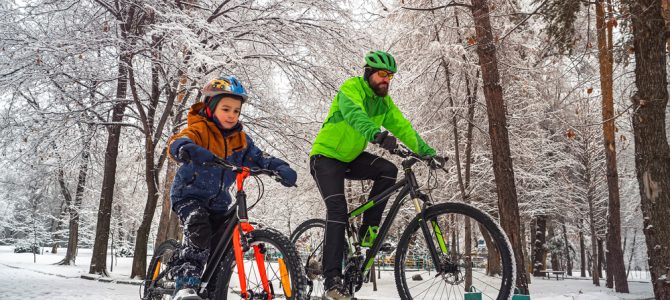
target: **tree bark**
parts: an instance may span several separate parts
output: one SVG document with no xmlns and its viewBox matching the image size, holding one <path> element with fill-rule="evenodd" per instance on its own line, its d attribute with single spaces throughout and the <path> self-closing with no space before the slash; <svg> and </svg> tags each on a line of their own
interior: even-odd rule
<svg viewBox="0 0 670 300">
<path fill-rule="evenodd" d="M 599 282 L 600 273 L 598 265 L 596 262 L 599 261 L 599 253 L 597 247 L 598 243 L 598 239 L 596 234 L 595 213 L 594 200 L 595 202 L 594 196 L 590 187 L 587 193 L 587 198 L 589 206 L 589 218 L 591 238 L 591 251 L 592 255 L 591 264 L 592 269 L 591 270 L 592 281 L 595 286 L 600 286 L 600 280 Z"/>
<path fill-rule="evenodd" d="M 171 239 L 179 240 L 181 235 L 181 231 L 178 218 L 175 213 L 171 210 L 170 191 L 176 173 L 177 165 L 175 161 L 168 159 L 167 162 L 166 175 L 164 181 L 163 199 L 161 215 L 157 232 L 156 240 L 153 247 L 157 247 L 166 240 Z M 177 94 L 177 107 L 180 108 L 184 106 L 186 97 L 186 92 L 187 76 L 180 70 L 180 79 L 175 90 Z M 175 113 L 172 122 L 174 126 L 172 130 L 172 134 L 176 134 L 180 129 L 177 124 L 181 123 L 183 113 Z"/>
<path fill-rule="evenodd" d="M 123 54 L 119 58 L 117 87 L 116 92 L 116 102 L 113 107 L 111 125 L 108 125 L 108 136 L 105 157 L 102 186 L 98 214 L 95 239 L 89 273 L 109 276 L 106 267 L 106 252 L 108 245 L 112 203 L 113 199 L 117 161 L 121 127 L 120 123 L 123 119 L 125 109 L 128 103 L 126 99 L 128 83 L 127 85 L 128 63 L 130 58 L 127 54 Z"/>
<path fill-rule="evenodd" d="M 552 270 L 561 270 L 561 267 L 559 261 L 559 256 L 560 252 L 557 252 L 556 249 L 551 249 L 551 251 L 546 251 L 551 254 L 551 264 Z M 549 241 L 554 240 L 556 237 L 554 227 L 554 222 L 550 220 L 549 219 L 549 224 L 547 225 L 548 231 L 548 235 L 547 242 L 549 245 Z"/>
<path fill-rule="evenodd" d="M 644 220 L 643 224 L 652 283 L 656 299 L 670 299 L 670 227 L 670 175 L 670 148 L 668 144 L 666 132 L 666 112 L 668 100 L 665 45 L 667 32 L 661 12 L 661 2 L 657 0 L 644 0 L 632 1 L 626 1 L 631 9 L 631 13 L 635 54 L 635 82 L 637 90 L 632 98 L 634 109 L 633 121 L 636 171 L 641 199 L 641 207 Z"/>
<path fill-rule="evenodd" d="M 586 253 L 584 235 L 582 229 L 580 228 L 579 236 L 580 242 L 580 258 L 581 262 L 580 273 L 580 277 L 586 277 L 586 258 L 585 251 Z"/>
<path fill-rule="evenodd" d="M 562 225 L 563 237 L 565 246 L 564 251 L 565 249 L 566 268 L 567 274 L 568 276 L 572 276 L 572 262 L 570 254 L 570 244 L 567 235 L 567 229 L 564 221 L 563 220 Z"/>
<path fill-rule="evenodd" d="M 536 217 L 536 223 L 534 235 L 533 245 L 533 256 L 532 260 L 533 266 L 533 276 L 542 276 L 544 275 L 540 272 L 546 269 L 545 253 L 546 251 L 546 234 L 545 236 L 546 228 L 546 216 L 542 215 Z"/>
<path fill-rule="evenodd" d="M 79 225 L 79 210 L 81 207 L 87 177 L 90 152 L 90 147 L 91 137 L 90 135 L 93 131 L 91 126 L 89 136 L 85 137 L 80 160 L 81 159 L 74 201 L 68 209 L 69 214 L 68 235 L 68 242 L 65 256 L 59 264 L 64 265 L 74 265 L 76 258 L 78 249 Z"/>
<path fill-rule="evenodd" d="M 477 52 L 483 80 L 483 89 L 487 105 L 487 112 L 489 120 L 489 133 L 491 142 L 493 165 L 497 191 L 499 212 L 501 224 L 511 242 L 516 263 L 516 286 L 520 289 L 522 294 L 529 294 L 527 282 L 525 263 L 522 256 L 522 246 L 520 238 L 520 221 L 513 166 L 510 151 L 506 120 L 506 108 L 504 103 L 497 62 L 497 57 L 490 20 L 488 0 L 473 0 L 471 10 L 473 15 L 478 43 Z"/>
<path fill-rule="evenodd" d="M 603 268 L 606 263 L 605 258 L 605 251 L 603 247 L 603 240 L 600 238 L 598 238 L 598 264 L 597 262 L 598 270 L 598 277 L 602 278 L 603 276 Z"/>
<path fill-rule="evenodd" d="M 153 121 L 155 114 L 156 103 L 159 95 L 157 91 L 159 83 L 157 75 L 157 68 L 154 62 L 152 69 L 152 95 L 146 111 L 138 94 L 136 88 L 133 65 L 130 64 L 128 70 L 129 84 L 131 89 L 132 97 L 141 118 L 145 143 L 145 180 L 147 187 L 147 196 L 142 221 L 137 231 L 133 261 L 130 277 L 144 279 L 145 275 L 146 266 L 147 246 L 151 224 L 156 208 L 159 194 L 158 189 L 158 172 L 155 162 L 155 144 L 153 140 L 154 126 Z"/>
<path fill-rule="evenodd" d="M 477 223 L 479 227 L 480 232 L 481 232 L 487 248 L 487 263 L 486 274 L 490 276 L 502 275 L 501 259 L 500 255 L 488 232 L 481 224 Z"/>
<path fill-rule="evenodd" d="M 626 273 L 626 277 L 628 278 L 629 272 L 632 264 L 632 260 L 634 256 L 636 244 L 637 229 L 636 231 L 635 229 L 631 247 L 631 252 L 629 257 L 627 269 Z"/>
<path fill-rule="evenodd" d="M 602 99 L 603 139 L 606 161 L 608 193 L 608 208 L 607 253 L 607 275 L 606 286 L 611 289 L 616 281 L 616 292 L 628 293 L 628 285 L 625 274 L 623 255 L 621 247 L 620 202 L 620 195 L 618 183 L 618 174 L 616 162 L 615 123 L 613 92 L 613 47 L 612 22 L 607 20 L 605 13 L 605 2 L 601 0 L 596 3 L 596 28 L 597 34 L 600 78 Z M 608 11 L 609 18 L 612 18 L 612 9 L 610 3 Z"/>
</svg>

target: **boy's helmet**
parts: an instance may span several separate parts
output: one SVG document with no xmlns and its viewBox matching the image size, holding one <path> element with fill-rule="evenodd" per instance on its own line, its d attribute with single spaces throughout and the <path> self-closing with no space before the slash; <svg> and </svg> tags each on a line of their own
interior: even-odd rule
<svg viewBox="0 0 670 300">
<path fill-rule="evenodd" d="M 236 77 L 231 75 L 227 76 L 222 75 L 217 78 L 210 81 L 203 87 L 202 92 L 203 96 L 207 97 L 206 102 L 214 96 L 221 95 L 227 95 L 239 97 L 241 98 L 243 103 L 247 100 L 248 96 L 245 89 L 240 82 Z"/>
<path fill-rule="evenodd" d="M 370 52 L 365 55 L 366 66 L 377 69 L 387 70 L 395 74 L 397 70 L 395 60 L 392 55 L 386 52 L 382 51 L 373 51 L 375 52 Z"/>
</svg>

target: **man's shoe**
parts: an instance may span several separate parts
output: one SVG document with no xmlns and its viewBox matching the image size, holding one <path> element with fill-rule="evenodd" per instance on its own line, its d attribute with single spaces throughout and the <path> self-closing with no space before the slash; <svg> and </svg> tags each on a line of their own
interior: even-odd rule
<svg viewBox="0 0 670 300">
<path fill-rule="evenodd" d="M 328 300 L 349 300 L 352 298 L 345 286 L 344 286 L 340 277 L 335 277 L 333 278 L 326 278 L 324 285 L 324 294 L 322 298 Z"/>
</svg>

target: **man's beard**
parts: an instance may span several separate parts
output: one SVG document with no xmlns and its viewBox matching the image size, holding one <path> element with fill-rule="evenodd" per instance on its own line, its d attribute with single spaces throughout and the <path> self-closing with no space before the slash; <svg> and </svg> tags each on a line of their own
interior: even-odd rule
<svg viewBox="0 0 670 300">
<path fill-rule="evenodd" d="M 388 93 L 388 89 L 389 85 L 385 83 L 380 83 L 378 84 L 371 84 L 371 87 L 377 96 L 381 96 L 382 97 L 387 95 Z"/>
</svg>

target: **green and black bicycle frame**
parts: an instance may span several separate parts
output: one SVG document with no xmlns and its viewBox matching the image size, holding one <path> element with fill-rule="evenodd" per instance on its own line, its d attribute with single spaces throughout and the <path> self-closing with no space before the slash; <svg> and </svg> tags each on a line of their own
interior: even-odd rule
<svg viewBox="0 0 670 300">
<path fill-rule="evenodd" d="M 435 268 L 438 274 L 446 270 L 442 270 L 441 257 L 447 256 L 449 251 L 448 246 L 442 235 L 442 231 L 435 220 L 426 220 L 425 215 L 426 210 L 432 205 L 430 198 L 419 191 L 419 186 L 414 173 L 411 167 L 420 160 L 412 157 L 404 160 L 402 165 L 405 176 L 380 194 L 372 198 L 349 213 L 350 220 L 362 214 L 366 211 L 372 208 L 383 204 L 388 201 L 393 193 L 400 190 L 389 210 L 389 211 L 380 228 L 371 248 L 367 251 L 364 262 L 360 271 L 363 275 L 363 278 L 368 278 L 368 274 L 374 262 L 374 259 L 380 250 L 387 234 L 401 207 L 404 203 L 407 195 L 409 195 L 418 214 L 421 214 L 420 223 L 421 229 L 428 247 Z M 436 246 L 431 233 L 431 226 L 439 246 L 439 250 Z M 348 229 L 350 236 L 354 232 L 350 225 Z"/>
</svg>

